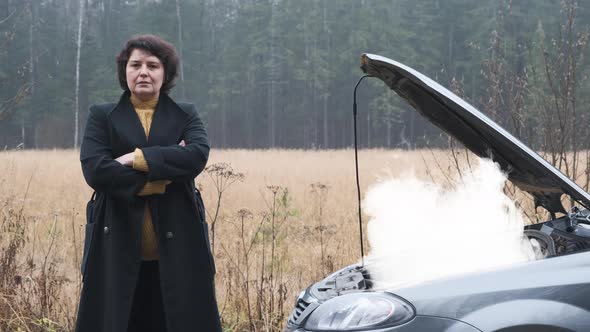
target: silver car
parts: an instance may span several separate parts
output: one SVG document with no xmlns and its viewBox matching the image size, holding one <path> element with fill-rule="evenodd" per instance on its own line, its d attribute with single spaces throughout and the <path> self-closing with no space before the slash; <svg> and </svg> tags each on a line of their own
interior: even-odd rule
<svg viewBox="0 0 590 332">
<path fill-rule="evenodd" d="M 533 197 L 536 205 L 544 208 L 551 214 L 551 220 L 525 227 L 524 234 L 539 245 L 545 259 L 515 265 L 501 269 L 433 281 L 409 287 L 392 290 L 373 288 L 368 270 L 364 266 L 354 265 L 343 268 L 301 292 L 284 331 L 373 331 L 377 332 L 428 331 L 466 332 L 485 331 L 519 332 L 528 331 L 590 331 L 590 252 L 586 249 L 590 248 L 590 195 L 537 154 L 498 125 L 465 101 L 427 77 L 405 65 L 378 55 L 363 54 L 361 68 L 365 73 L 380 79 L 427 119 L 461 142 L 476 155 L 493 159 L 507 173 L 510 181 Z M 577 203 L 568 213 L 563 206 L 561 199 L 564 194 Z"/>
</svg>

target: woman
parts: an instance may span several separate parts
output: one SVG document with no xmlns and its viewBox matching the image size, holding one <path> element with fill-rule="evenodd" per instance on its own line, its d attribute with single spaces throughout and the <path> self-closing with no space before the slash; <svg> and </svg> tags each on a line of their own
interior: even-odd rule
<svg viewBox="0 0 590 332">
<path fill-rule="evenodd" d="M 179 61 L 172 45 L 154 35 L 141 35 L 130 38 L 117 58 L 119 82 L 124 92 L 118 103 L 95 105 L 91 107 L 81 148 L 80 159 L 85 180 L 96 191 L 87 208 L 86 237 L 82 267 L 83 285 L 79 307 L 76 331 L 84 332 L 101 331 L 115 332 L 134 331 L 221 331 L 213 281 L 215 271 L 210 249 L 203 204 L 199 192 L 195 190 L 194 178 L 204 169 L 208 158 L 209 146 L 205 128 L 193 104 L 174 102 L 168 95 L 176 77 Z"/>
</svg>

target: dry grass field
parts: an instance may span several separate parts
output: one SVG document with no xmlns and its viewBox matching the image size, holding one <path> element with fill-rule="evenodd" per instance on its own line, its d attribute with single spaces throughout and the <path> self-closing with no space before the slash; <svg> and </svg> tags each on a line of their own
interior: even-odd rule
<svg viewBox="0 0 590 332">
<path fill-rule="evenodd" d="M 209 163 L 210 167 L 196 179 L 204 197 L 210 227 L 215 223 L 214 246 L 217 269 L 216 286 L 224 327 L 228 331 L 277 331 L 282 328 L 299 291 L 339 267 L 359 261 L 359 251 L 353 150 L 325 151 L 269 150 L 261 151 L 239 150 L 212 150 Z M 79 267 L 83 243 L 84 207 L 92 192 L 82 177 L 77 150 L 56 150 L 52 151 L 0 151 L 0 331 L 72 331 L 80 287 Z M 455 160 L 445 151 L 368 150 L 359 152 L 362 191 L 380 179 L 411 174 L 444 184 L 456 169 Z"/>
</svg>

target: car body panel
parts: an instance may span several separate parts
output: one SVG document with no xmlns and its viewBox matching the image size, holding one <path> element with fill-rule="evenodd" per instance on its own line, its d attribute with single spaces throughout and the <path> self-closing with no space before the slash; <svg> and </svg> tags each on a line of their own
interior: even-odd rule
<svg viewBox="0 0 590 332">
<path fill-rule="evenodd" d="M 590 297 L 590 251 L 520 264 L 507 268 L 424 283 L 412 287 L 390 290 L 395 294 L 412 303 L 419 315 L 433 315 L 457 319 L 473 325 L 485 331 L 494 331 L 510 327 L 534 323 L 547 326 L 554 326 L 555 322 L 560 322 L 560 327 L 576 331 L 590 331 Z"/>
<path fill-rule="evenodd" d="M 361 60 L 361 69 L 366 73 L 382 80 L 392 89 L 431 122 L 458 140 L 478 156 L 493 159 L 508 175 L 509 179 L 521 189 L 530 193 L 535 198 L 536 206 L 542 206 L 552 213 L 566 213 L 561 203 L 561 196 L 565 193 L 586 207 L 590 208 L 590 195 L 540 156 L 474 107 L 448 90 L 424 75 L 396 61 L 378 55 L 363 54 Z"/>
</svg>

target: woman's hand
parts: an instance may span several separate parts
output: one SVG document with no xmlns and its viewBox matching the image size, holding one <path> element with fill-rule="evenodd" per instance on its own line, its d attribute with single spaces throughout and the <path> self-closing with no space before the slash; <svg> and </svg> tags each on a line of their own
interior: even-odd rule
<svg viewBox="0 0 590 332">
<path fill-rule="evenodd" d="M 115 159 L 116 161 L 125 166 L 129 166 L 131 167 L 133 166 L 134 156 L 134 152 L 132 152 L 121 156 Z"/>
</svg>

